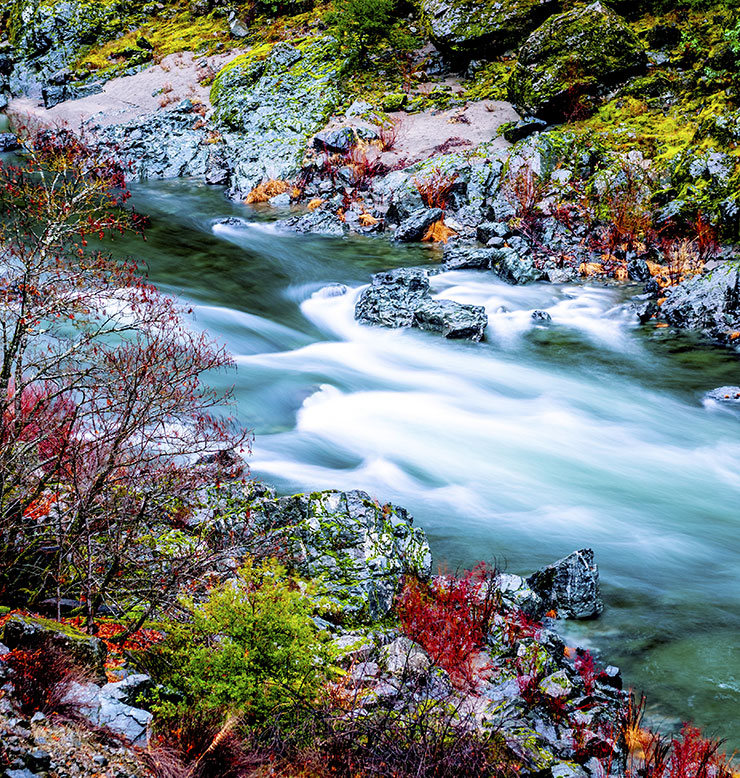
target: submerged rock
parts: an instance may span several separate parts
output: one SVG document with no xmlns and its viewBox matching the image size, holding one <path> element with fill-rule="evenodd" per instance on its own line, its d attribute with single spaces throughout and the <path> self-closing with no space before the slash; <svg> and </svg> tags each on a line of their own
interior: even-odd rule
<svg viewBox="0 0 740 778">
<path fill-rule="evenodd" d="M 598 568 L 594 562 L 594 555 L 592 549 L 582 549 L 536 572 L 526 580 L 529 586 L 541 597 L 548 608 L 556 610 L 560 617 L 581 618 L 590 618 L 601 613 L 604 607 L 600 595 Z"/>
<path fill-rule="evenodd" d="M 647 57 L 641 42 L 621 17 L 600 2 L 595 2 L 550 18 L 529 37 L 520 51 L 517 63 L 508 84 L 509 99 L 517 106 L 542 118 L 559 120 L 577 109 L 583 110 L 587 105 L 584 98 L 596 96 L 603 88 L 631 74 L 643 71 L 647 63 Z"/>
</svg>

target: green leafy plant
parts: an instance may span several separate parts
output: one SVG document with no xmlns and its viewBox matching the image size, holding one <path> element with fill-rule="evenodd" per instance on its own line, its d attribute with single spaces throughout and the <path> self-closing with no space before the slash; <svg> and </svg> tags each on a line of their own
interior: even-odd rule
<svg viewBox="0 0 740 778">
<path fill-rule="evenodd" d="M 207 600 L 199 605 L 187 604 L 192 613 L 192 624 L 173 626 L 165 643 L 153 649 L 154 670 L 159 680 L 176 693 L 177 702 L 167 695 L 161 697 L 155 708 L 161 720 L 176 717 L 184 711 L 216 711 L 226 716 L 237 715 L 248 724 L 257 724 L 271 717 L 300 717 L 303 707 L 313 701 L 330 671 L 331 659 L 325 643 L 321 640 L 311 619 L 312 603 L 294 578 L 275 560 L 258 563 L 248 561 L 236 578 L 211 591 Z"/>
<path fill-rule="evenodd" d="M 364 57 L 369 47 L 388 37 L 398 8 L 398 0 L 344 0 L 336 3 L 334 8 L 325 18 L 340 42 L 342 48 L 359 57 Z"/>
</svg>

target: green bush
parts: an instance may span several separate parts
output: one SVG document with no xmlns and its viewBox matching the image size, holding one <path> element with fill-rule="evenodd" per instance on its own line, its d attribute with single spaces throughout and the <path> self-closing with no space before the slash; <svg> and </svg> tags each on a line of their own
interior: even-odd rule
<svg viewBox="0 0 740 778">
<path fill-rule="evenodd" d="M 164 643 L 154 649 L 149 661 L 156 677 L 168 690 L 155 705 L 155 713 L 166 720 L 186 712 L 234 714 L 252 726 L 277 717 L 289 720 L 314 700 L 330 672 L 330 658 L 326 643 L 321 640 L 311 619 L 312 603 L 282 566 L 271 559 L 261 563 L 249 562 L 240 570 L 237 578 L 213 590 L 206 601 L 196 607 L 191 604 L 192 624 L 172 626 Z"/>
<path fill-rule="evenodd" d="M 399 5 L 398 0 L 337 0 L 334 5 L 334 10 L 327 15 L 326 19 L 343 48 L 349 51 L 364 55 L 371 46 L 388 37 L 397 13 Z"/>
</svg>

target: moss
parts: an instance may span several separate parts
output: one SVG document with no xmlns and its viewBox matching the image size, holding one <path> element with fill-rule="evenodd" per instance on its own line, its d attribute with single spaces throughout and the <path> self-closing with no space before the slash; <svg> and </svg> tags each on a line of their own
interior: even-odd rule
<svg viewBox="0 0 740 778">
<path fill-rule="evenodd" d="M 237 57 L 221 69 L 215 78 L 211 87 L 210 94 L 211 102 L 216 106 L 225 89 L 231 89 L 242 86 L 249 86 L 257 80 L 264 70 L 264 63 L 273 49 L 273 44 L 262 44 L 251 49 L 246 53 Z"/>
<path fill-rule="evenodd" d="M 507 100 L 507 84 L 515 64 L 514 60 L 502 60 L 489 63 L 474 75 L 472 79 L 466 83 L 465 99 L 472 101 L 489 99 L 494 100 Z"/>
</svg>

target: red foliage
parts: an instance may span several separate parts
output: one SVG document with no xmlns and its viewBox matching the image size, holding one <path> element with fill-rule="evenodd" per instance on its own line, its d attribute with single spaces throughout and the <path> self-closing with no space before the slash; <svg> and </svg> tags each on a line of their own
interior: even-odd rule
<svg viewBox="0 0 740 778">
<path fill-rule="evenodd" d="M 499 601 L 494 584 L 495 572 L 482 563 L 470 571 L 466 571 L 462 577 L 438 576 L 429 585 L 414 579 L 407 579 L 398 601 L 397 608 L 403 632 L 427 651 L 434 662 L 447 671 L 456 685 L 463 688 L 475 688 L 480 671 L 480 660 L 493 617 L 499 606 Z"/>
<path fill-rule="evenodd" d="M 577 655 L 574 662 L 576 670 L 583 680 L 585 689 L 587 694 L 592 694 L 596 680 L 598 675 L 598 671 L 593 657 L 589 651 L 583 651 Z"/>
<path fill-rule="evenodd" d="M 15 697 L 22 711 L 28 715 L 38 711 L 48 714 L 57 714 L 72 718 L 77 707 L 69 695 L 71 687 L 74 682 L 87 680 L 85 672 L 71 661 L 69 657 L 58 647 L 49 644 L 41 649 L 33 650 L 14 649 L 2 659 L 12 671 L 12 682 Z"/>
<path fill-rule="evenodd" d="M 438 208 L 446 210 L 458 178 L 458 173 L 446 173 L 438 167 L 434 167 L 427 171 L 423 177 L 415 176 L 413 182 L 426 206 L 430 208 Z"/>
</svg>

